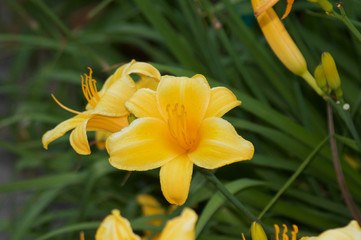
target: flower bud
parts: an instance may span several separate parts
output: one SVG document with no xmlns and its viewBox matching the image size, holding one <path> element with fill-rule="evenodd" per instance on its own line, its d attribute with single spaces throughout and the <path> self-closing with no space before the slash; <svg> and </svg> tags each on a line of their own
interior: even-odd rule
<svg viewBox="0 0 361 240">
<path fill-rule="evenodd" d="M 309 0 L 307 1 L 315 3 L 317 4 L 327 13 L 333 13 L 333 7 L 331 3 L 327 0 Z"/>
<path fill-rule="evenodd" d="M 322 55 L 321 59 L 323 67 L 324 73 L 326 77 L 328 85 L 332 90 L 336 90 L 340 88 L 341 84 L 340 78 L 337 70 L 335 62 L 333 58 L 330 53 L 326 52 L 325 51 Z"/>
<path fill-rule="evenodd" d="M 262 225 L 256 222 L 253 222 L 251 228 L 251 235 L 253 240 L 267 240 L 267 237 L 262 227 Z"/>
<path fill-rule="evenodd" d="M 317 84 L 321 89 L 324 93 L 327 93 L 327 83 L 325 74 L 323 68 L 323 67 L 321 64 L 317 66 L 314 72 L 314 76 Z"/>
</svg>

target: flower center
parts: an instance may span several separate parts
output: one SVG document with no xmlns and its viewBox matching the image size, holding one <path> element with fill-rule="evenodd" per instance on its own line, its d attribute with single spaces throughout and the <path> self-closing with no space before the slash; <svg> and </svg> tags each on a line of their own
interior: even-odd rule
<svg viewBox="0 0 361 240">
<path fill-rule="evenodd" d="M 288 238 L 287 232 L 288 230 L 286 225 L 285 224 L 281 225 L 283 226 L 284 230 L 282 234 L 282 240 L 289 240 L 289 236 Z M 291 231 L 292 239 L 290 240 L 296 240 L 296 236 L 298 232 L 298 227 L 296 225 L 292 225 L 293 229 L 292 233 Z M 279 226 L 276 224 L 274 225 L 275 229 L 275 234 L 276 240 L 279 240 L 279 236 L 280 230 Z"/>
<path fill-rule="evenodd" d="M 81 74 L 82 82 L 82 90 L 85 97 L 89 104 L 94 108 L 96 107 L 96 105 L 100 99 L 96 86 L 96 79 L 95 81 L 92 77 L 93 70 L 89 67 L 88 66 L 89 71 L 89 75 L 85 74 L 85 79 Z"/>
<path fill-rule="evenodd" d="M 171 134 L 174 138 L 184 149 L 189 150 L 193 147 L 195 146 L 196 140 L 194 132 L 192 135 L 187 122 L 187 113 L 185 109 L 184 105 L 175 104 L 173 108 L 169 103 L 166 108 L 166 109 L 168 116 L 168 126 Z"/>
</svg>

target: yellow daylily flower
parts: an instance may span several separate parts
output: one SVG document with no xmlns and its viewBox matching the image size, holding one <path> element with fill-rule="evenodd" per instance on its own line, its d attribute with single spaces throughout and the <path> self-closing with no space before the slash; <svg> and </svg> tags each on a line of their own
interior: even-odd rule
<svg viewBox="0 0 361 240">
<path fill-rule="evenodd" d="M 198 216 L 193 210 L 189 208 L 185 208 L 182 212 L 180 216 L 174 218 L 168 221 L 160 235 L 161 236 L 156 237 L 157 240 L 195 240 L 195 226 Z M 113 210 L 111 215 L 107 216 L 103 221 L 97 231 L 95 239 L 98 240 L 140 240 L 140 237 L 138 235 L 134 234 L 130 225 L 129 221 L 121 216 L 119 210 Z"/>
<path fill-rule="evenodd" d="M 331 229 L 324 232 L 319 235 L 320 236 L 314 237 L 304 237 L 300 240 L 360 240 L 361 238 L 361 229 L 357 221 L 353 220 L 348 224 L 348 225 L 342 228 Z"/>
<path fill-rule="evenodd" d="M 267 10 L 273 7 L 279 0 L 262 0 L 262 1 L 254 11 L 254 15 L 257 17 Z M 282 17 L 282 19 L 286 18 L 289 14 L 292 8 L 294 1 L 295 0 L 287 0 L 287 4 L 285 12 Z"/>
<path fill-rule="evenodd" d="M 84 95 L 88 102 L 85 111 L 81 112 L 75 111 L 64 106 L 54 98 L 55 101 L 63 108 L 77 115 L 61 123 L 51 130 L 46 132 L 43 136 L 42 140 L 44 148 L 47 149 L 49 143 L 62 136 L 69 130 L 74 129 L 70 136 L 70 144 L 77 153 L 85 155 L 90 154 L 90 149 L 86 132 L 89 131 L 104 131 L 112 133 L 116 132 L 129 125 L 127 117 L 130 113 L 125 107 L 125 102 L 140 88 L 147 87 L 151 89 L 155 89 L 160 78 L 159 71 L 149 64 L 141 62 L 137 62 L 133 60 L 129 63 L 124 65 L 117 69 L 115 73 L 106 80 L 102 89 L 98 92 L 96 86 L 96 82 L 92 77 L 92 70 L 90 69 L 89 75 L 85 74 L 85 79 L 82 75 L 82 88 Z M 141 78 L 138 82 L 134 82 L 129 74 L 137 74 Z M 98 141 L 101 140 L 101 133 L 96 137 Z"/>
<path fill-rule="evenodd" d="M 254 151 L 252 143 L 239 136 L 232 125 L 221 117 L 227 112 L 241 103 L 229 89 L 222 87 L 210 88 L 205 77 L 201 75 L 196 75 L 191 78 L 183 77 L 163 76 L 156 91 L 145 89 L 138 90 L 130 100 L 126 102 L 126 106 L 138 119 L 134 120 L 128 127 L 119 132 L 112 135 L 107 139 L 106 147 L 110 156 L 109 161 L 115 168 L 132 171 L 144 171 L 160 167 L 160 181 L 163 194 L 169 203 L 181 205 L 187 200 L 193 169 L 193 164 L 203 168 L 212 169 L 243 160 L 248 160 L 252 158 Z"/>
<path fill-rule="evenodd" d="M 273 51 L 279 59 L 289 70 L 295 74 L 304 78 L 313 89 L 320 95 L 324 95 L 323 91 L 319 88 L 315 80 L 312 75 L 308 71 L 306 62 L 302 54 L 290 36 L 279 18 L 273 9 L 270 7 L 263 11 L 257 16 L 257 20 L 262 31 L 268 43 Z M 254 10 L 257 10 L 262 4 L 262 0 L 251 0 L 252 4 Z"/>
</svg>

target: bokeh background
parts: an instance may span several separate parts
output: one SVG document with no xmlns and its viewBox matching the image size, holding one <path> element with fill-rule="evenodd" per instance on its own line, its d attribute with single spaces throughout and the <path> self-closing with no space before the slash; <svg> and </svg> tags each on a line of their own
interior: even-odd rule
<svg viewBox="0 0 361 240">
<path fill-rule="evenodd" d="M 149 218 L 143 216 L 135 197 L 141 193 L 150 193 L 167 207 L 159 186 L 158 170 L 130 173 L 112 168 L 107 161 L 107 153 L 93 146 L 91 156 L 79 156 L 71 149 L 67 135 L 50 144 L 48 151 L 42 148 L 41 137 L 45 132 L 73 115 L 58 106 L 51 98 L 52 92 L 65 106 L 81 111 L 87 103 L 82 93 L 80 75 L 92 68 L 99 90 L 105 80 L 117 67 L 133 59 L 152 63 L 161 73 L 182 76 L 205 75 L 212 86 L 228 86 L 242 102 L 241 106 L 228 113 L 225 118 L 233 124 L 240 135 L 254 143 L 256 150 L 254 159 L 226 166 L 216 171 L 217 177 L 257 216 L 302 163 L 328 135 L 325 102 L 300 78 L 292 74 L 280 63 L 267 44 L 254 17 L 249 0 L 181 0 L 177 1 L 155 0 L 137 0 L 131 1 L 113 0 L 91 1 L 51 0 L 2 0 L 0 4 L 0 174 L 0 238 L 13 240 L 28 239 L 78 239 L 79 231 L 84 231 L 87 239 L 93 239 L 98 223 L 116 207 L 130 220 L 135 231 L 141 233 L 146 229 L 161 230 L 148 224 Z M 352 218 L 342 199 L 334 171 L 328 141 L 319 149 L 308 166 L 261 219 L 271 229 L 274 223 L 300 226 L 301 235 L 316 234 L 326 229 L 346 225 Z M 306 58 L 311 74 L 319 63 L 322 52 L 327 51 L 334 56 L 341 78 L 345 101 L 351 105 L 351 115 L 360 134 L 361 72 L 360 62 L 361 45 L 344 24 L 331 16 L 326 15 L 318 5 L 302 0 L 296 0 L 291 15 L 282 21 Z M 242 231 L 249 237 L 250 222 L 244 215 L 216 194 L 216 189 L 195 169 L 188 201 L 184 205 L 195 208 L 199 216 L 196 239 L 240 239 Z M 339 153 L 347 184 L 356 204 L 361 205 L 360 152 L 341 118 L 334 114 Z M 344 9 L 357 28 L 361 27 L 361 2 L 357 0 L 343 0 Z M 280 1 L 275 8 L 279 15 L 283 14 L 286 1 Z M 87 136 L 91 142 L 95 136 L 91 133 Z"/>
</svg>

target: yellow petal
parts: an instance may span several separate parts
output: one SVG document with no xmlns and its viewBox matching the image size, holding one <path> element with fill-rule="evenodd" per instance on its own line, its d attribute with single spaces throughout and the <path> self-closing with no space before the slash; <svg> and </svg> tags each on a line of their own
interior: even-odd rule
<svg viewBox="0 0 361 240">
<path fill-rule="evenodd" d="M 255 17 L 257 17 L 270 8 L 271 8 L 280 0 L 262 0 L 255 9 L 254 12 Z"/>
<path fill-rule="evenodd" d="M 112 84 L 104 93 L 100 100 L 97 104 L 92 113 L 97 114 L 116 117 L 127 115 L 129 114 L 128 110 L 125 107 L 125 103 L 136 91 L 135 83 L 129 76 L 125 76 L 120 79 Z"/>
<path fill-rule="evenodd" d="M 91 153 L 90 148 L 88 141 L 86 132 L 86 128 L 88 121 L 88 119 L 87 119 L 77 126 L 72 132 L 70 136 L 70 143 L 74 150 L 79 154 L 83 155 L 87 155 Z"/>
<path fill-rule="evenodd" d="M 136 82 L 136 87 L 137 89 L 146 88 L 153 90 L 156 90 L 159 82 L 159 78 L 157 81 L 155 78 L 146 77 L 142 77 L 139 81 Z"/>
<path fill-rule="evenodd" d="M 74 128 L 83 122 L 90 117 L 89 115 L 85 114 L 81 114 L 62 122 L 62 123 L 59 124 L 53 129 L 45 133 L 42 138 L 42 142 L 45 149 L 48 149 L 48 144 L 54 140 L 62 136 L 68 131 Z"/>
<path fill-rule="evenodd" d="M 197 215 L 193 210 L 189 208 L 185 208 L 182 212 L 181 216 L 172 219 L 168 221 L 160 236 L 159 240 L 194 240 L 195 238 L 195 226 L 197 219 Z"/>
<path fill-rule="evenodd" d="M 152 196 L 147 194 L 141 194 L 137 196 L 137 201 L 141 206 L 143 215 L 145 216 L 160 215 L 165 214 L 165 211 L 161 204 Z M 161 219 L 156 219 L 149 222 L 149 223 L 156 226 L 160 226 L 162 224 L 163 220 Z"/>
<path fill-rule="evenodd" d="M 212 117 L 221 117 L 230 110 L 237 106 L 241 104 L 241 101 L 237 100 L 236 96 L 228 89 L 224 87 L 216 87 L 211 89 L 211 95 L 207 111 L 205 115 L 205 118 Z"/>
<path fill-rule="evenodd" d="M 118 169 L 143 171 L 153 169 L 159 167 L 182 153 L 184 151 L 172 140 L 166 124 L 164 121 L 154 118 L 140 118 L 133 121 L 130 126 L 112 135 L 107 139 L 106 146 L 108 152 L 110 156 L 109 160 L 112 165 Z"/>
<path fill-rule="evenodd" d="M 141 76 L 142 77 L 146 77 L 153 78 L 154 80 L 159 82 L 161 77 L 161 76 L 158 70 L 151 65 L 147 63 L 141 62 L 134 62 L 134 63 L 129 66 L 129 67 L 125 69 L 124 74 L 137 74 Z"/>
<path fill-rule="evenodd" d="M 128 116 L 116 117 L 111 117 L 99 115 L 95 115 L 89 119 L 87 126 L 87 130 L 90 131 L 94 131 L 103 130 L 111 133 L 120 131 L 120 130 L 129 125 L 128 122 Z"/>
<path fill-rule="evenodd" d="M 179 205 L 183 205 L 186 200 L 188 196 L 193 169 L 193 163 L 189 159 L 187 155 L 182 155 L 168 162 L 161 167 L 160 174 L 160 178 L 161 188 L 164 196 L 169 203 Z"/>
<path fill-rule="evenodd" d="M 102 88 L 98 93 L 99 93 L 99 96 L 101 96 L 103 95 L 105 91 L 107 91 L 110 86 L 115 82 L 121 78 L 123 76 L 127 74 L 124 74 L 124 69 L 128 68 L 130 65 L 134 64 L 135 60 L 132 60 L 132 61 L 119 67 L 113 74 L 109 77 L 108 78 L 105 82 Z"/>
<path fill-rule="evenodd" d="M 141 194 L 137 196 L 137 202 L 141 205 L 142 209 L 143 215 L 148 216 L 154 215 L 158 215 L 165 214 L 165 211 L 160 203 L 152 196 L 148 194 Z"/>
<path fill-rule="evenodd" d="M 253 144 L 239 136 L 232 125 L 224 119 L 214 117 L 212 118 L 208 118 L 203 121 L 199 134 L 200 134 L 200 142 L 197 148 L 193 152 L 189 153 L 190 160 L 198 166 L 209 169 L 214 169 L 225 165 L 244 160 L 248 160 L 252 158 L 254 151 Z"/>
<path fill-rule="evenodd" d="M 126 106 L 129 111 L 133 113 L 136 117 L 140 118 L 141 117 L 153 117 L 161 119 L 162 118 L 159 111 L 156 98 L 156 93 L 153 91 L 149 89 L 140 89 L 126 102 Z"/>
<path fill-rule="evenodd" d="M 357 222 L 358 221 L 352 220 L 346 227 L 333 229 L 328 230 L 324 232 L 317 237 L 313 237 L 308 239 L 317 240 L 357 240 L 361 239 L 361 229 Z"/>
<path fill-rule="evenodd" d="M 99 227 L 96 233 L 95 239 L 98 240 L 119 240 L 123 239 L 130 240 L 140 240 L 141 238 L 137 235 L 133 233 L 131 226 L 128 220 L 122 217 L 120 214 L 119 210 L 113 210 L 111 215 L 108 215 L 103 221 Z"/>
<path fill-rule="evenodd" d="M 188 128 L 188 133 L 193 133 L 197 132 L 200 124 L 203 119 L 208 106 L 209 101 L 210 97 L 210 88 L 205 79 L 202 75 L 197 75 L 192 78 L 182 77 L 163 76 L 160 82 L 157 89 L 157 99 L 160 111 L 165 120 L 168 121 L 168 109 L 176 106 L 184 108 L 186 116 L 186 124 Z"/>
</svg>

